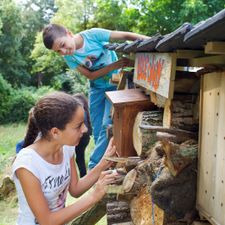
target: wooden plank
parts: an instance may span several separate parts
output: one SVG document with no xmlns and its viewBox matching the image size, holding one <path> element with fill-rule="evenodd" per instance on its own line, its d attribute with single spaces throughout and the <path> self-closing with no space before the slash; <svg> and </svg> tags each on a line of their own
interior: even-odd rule
<svg viewBox="0 0 225 225">
<path fill-rule="evenodd" d="M 225 125 L 225 72 L 221 73 L 215 73 L 205 74 L 203 77 L 202 92 L 201 123 L 200 146 L 198 180 L 197 207 L 202 215 L 206 216 L 204 217 L 214 224 L 225 225 Z"/>
<path fill-rule="evenodd" d="M 172 98 L 173 94 L 173 86 L 175 85 L 171 85 L 175 78 L 176 58 L 176 54 L 174 53 L 137 53 L 136 55 L 135 62 L 134 83 L 147 89 L 166 98 Z"/>
<path fill-rule="evenodd" d="M 125 89 L 126 85 L 126 77 L 124 73 L 122 73 L 117 87 L 117 90 L 121 90 Z"/>
<path fill-rule="evenodd" d="M 113 225 L 134 225 L 132 221 L 128 222 L 120 223 L 112 224 Z"/>
<path fill-rule="evenodd" d="M 204 55 L 204 52 L 200 50 L 177 50 L 176 53 L 177 54 L 176 57 L 182 59 L 187 59 L 192 58 L 199 57 Z"/>
<path fill-rule="evenodd" d="M 205 47 L 205 53 L 208 54 L 225 54 L 225 42 L 208 42 Z"/>
<path fill-rule="evenodd" d="M 121 78 L 120 79 L 121 75 L 120 73 L 118 74 L 112 74 L 112 78 L 111 78 L 110 82 L 114 84 L 118 84 Z"/>
<path fill-rule="evenodd" d="M 218 55 L 216 56 L 210 56 L 206 57 L 194 58 L 189 60 L 189 65 L 187 66 L 198 67 L 202 67 L 208 65 L 224 65 L 225 63 L 225 55 Z"/>
<path fill-rule="evenodd" d="M 165 104 L 166 104 L 167 98 L 164 97 L 160 95 L 153 92 L 150 92 L 150 98 L 151 102 L 152 102 L 156 105 L 161 108 L 164 108 Z"/>
<path fill-rule="evenodd" d="M 210 225 L 210 223 L 206 221 L 195 221 L 190 225 Z"/>
<path fill-rule="evenodd" d="M 107 97 L 114 106 L 121 106 L 125 104 L 125 105 L 129 105 L 142 102 L 150 102 L 149 97 L 145 95 L 141 89 L 125 89 L 127 90 L 122 90 L 106 92 L 106 95 Z"/>
<path fill-rule="evenodd" d="M 172 116 L 171 101 L 172 100 L 168 99 L 165 104 L 163 118 L 163 127 L 168 128 L 172 127 L 171 126 Z"/>
</svg>

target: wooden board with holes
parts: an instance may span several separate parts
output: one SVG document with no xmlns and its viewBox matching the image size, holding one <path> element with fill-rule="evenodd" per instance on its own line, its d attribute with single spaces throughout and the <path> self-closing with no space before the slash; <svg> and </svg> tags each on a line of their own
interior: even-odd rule
<svg viewBox="0 0 225 225">
<path fill-rule="evenodd" d="M 200 143 L 198 179 L 197 204 L 197 207 L 201 215 L 202 215 L 213 224 L 220 225 L 225 225 L 225 125 L 225 71 L 220 73 L 215 73 L 205 74 L 202 78 L 201 108 L 200 112 L 201 114 L 200 125 Z"/>
<path fill-rule="evenodd" d="M 176 54 L 170 53 L 137 53 L 135 57 L 134 83 L 166 98 L 173 98 L 173 93 L 175 76 L 176 64 Z"/>
</svg>

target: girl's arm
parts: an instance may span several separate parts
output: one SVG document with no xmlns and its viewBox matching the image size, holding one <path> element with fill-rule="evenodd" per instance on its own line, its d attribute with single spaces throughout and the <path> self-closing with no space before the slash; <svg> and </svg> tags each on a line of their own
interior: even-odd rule
<svg viewBox="0 0 225 225">
<path fill-rule="evenodd" d="M 21 168 L 16 171 L 16 174 L 20 182 L 28 204 L 40 225 L 61 225 L 66 223 L 70 221 L 84 212 L 91 207 L 103 197 L 105 193 L 105 188 L 108 184 L 113 182 L 115 174 L 110 174 L 106 171 L 102 173 L 94 189 L 90 193 L 83 197 L 73 204 L 69 206 L 59 210 L 55 212 L 51 212 L 48 206 L 48 204 L 43 194 L 39 180 L 30 172 L 23 168 Z"/>
<path fill-rule="evenodd" d="M 114 144 L 113 143 L 113 138 L 111 138 L 106 151 L 103 157 L 99 163 L 90 171 L 89 170 L 88 174 L 80 179 L 78 179 L 74 161 L 72 158 L 71 165 L 71 179 L 70 186 L 69 190 L 71 195 L 74 197 L 78 197 L 88 190 L 98 179 L 102 171 L 106 170 L 111 164 L 111 163 L 105 160 L 104 157 L 105 156 L 111 156 L 115 155 L 116 151 L 116 148 Z"/>
<path fill-rule="evenodd" d="M 134 61 L 127 58 L 121 58 L 121 59 L 100 69 L 95 71 L 91 71 L 86 68 L 82 66 L 78 66 L 77 69 L 82 75 L 86 76 L 89 80 L 93 80 L 105 75 L 113 70 L 115 70 L 124 67 L 128 66 L 132 66 L 134 65 Z"/>
</svg>

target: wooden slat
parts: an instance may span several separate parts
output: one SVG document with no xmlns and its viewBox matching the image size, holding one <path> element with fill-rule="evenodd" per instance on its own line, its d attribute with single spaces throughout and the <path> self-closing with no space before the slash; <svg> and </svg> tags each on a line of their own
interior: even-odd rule
<svg viewBox="0 0 225 225">
<path fill-rule="evenodd" d="M 205 221 L 195 221 L 190 225 L 210 225 L 210 223 Z"/>
<path fill-rule="evenodd" d="M 196 67 L 202 67 L 208 65 L 224 65 L 225 63 L 225 55 L 219 55 L 215 56 L 210 56 L 206 57 L 194 58 L 189 60 L 189 66 Z"/>
<path fill-rule="evenodd" d="M 205 47 L 205 53 L 208 54 L 225 54 L 225 42 L 208 42 Z"/>
<path fill-rule="evenodd" d="M 177 58 L 184 59 L 199 57 L 204 55 L 204 52 L 199 50 L 177 50 L 177 52 L 176 50 Z"/>
</svg>

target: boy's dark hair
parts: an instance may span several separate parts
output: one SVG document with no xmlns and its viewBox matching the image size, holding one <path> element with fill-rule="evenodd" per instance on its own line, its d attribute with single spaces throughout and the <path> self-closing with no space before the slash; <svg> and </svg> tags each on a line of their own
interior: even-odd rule
<svg viewBox="0 0 225 225">
<path fill-rule="evenodd" d="M 72 96 L 68 94 L 61 92 L 54 92 L 43 97 L 37 102 L 32 111 L 29 117 L 27 133 L 26 134 L 23 147 L 25 147 L 33 143 L 37 137 L 38 133 L 41 132 L 41 137 L 45 138 L 49 138 L 49 130 L 54 127 L 56 127 L 61 130 L 65 129 L 66 124 L 70 122 L 74 114 L 79 106 L 82 107 L 81 103 Z"/>
<path fill-rule="evenodd" d="M 66 35 L 67 29 L 64 27 L 60 25 L 54 24 L 50 24 L 46 26 L 43 30 L 43 42 L 46 48 L 51 49 L 52 49 L 54 42 L 56 39 L 62 37 Z"/>
</svg>

